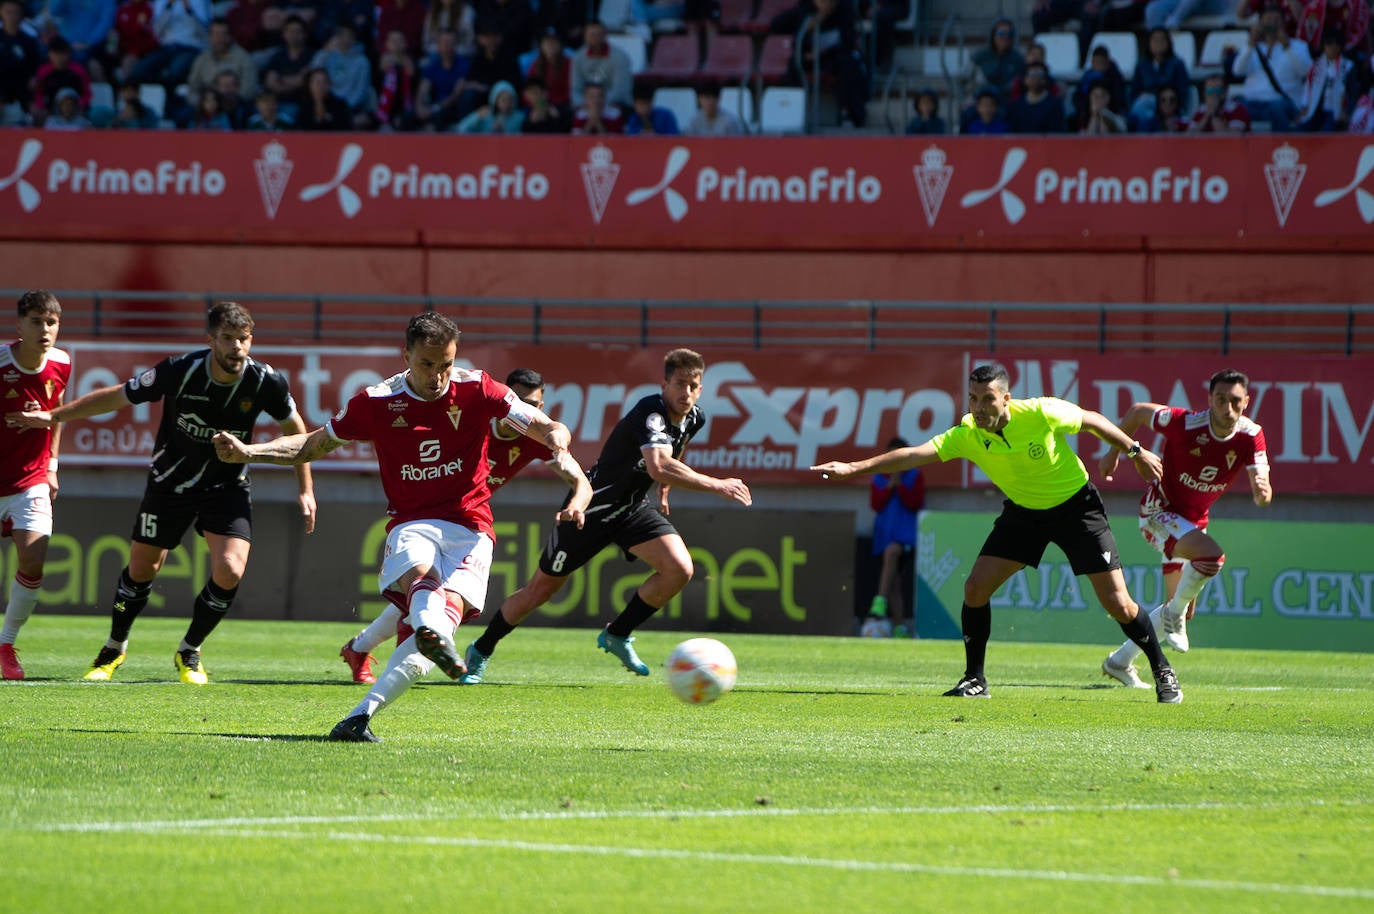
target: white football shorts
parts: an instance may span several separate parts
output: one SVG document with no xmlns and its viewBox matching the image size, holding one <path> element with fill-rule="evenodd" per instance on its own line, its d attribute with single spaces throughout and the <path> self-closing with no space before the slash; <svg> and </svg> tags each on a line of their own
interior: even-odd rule
<svg viewBox="0 0 1374 914">
<path fill-rule="evenodd" d="M 5 526 L 38 534 L 44 536 L 51 536 L 53 529 L 53 512 L 49 484 L 39 483 L 23 491 L 0 498 L 0 522 Z"/>
<path fill-rule="evenodd" d="M 1139 525 L 1142 536 L 1150 546 L 1160 553 L 1166 562 L 1173 561 L 1173 550 L 1178 541 L 1194 530 L 1202 529 L 1182 516 L 1170 511 L 1159 511 L 1151 513 L 1141 513 L 1139 520 Z"/>
<path fill-rule="evenodd" d="M 408 521 L 396 526 L 388 534 L 383 562 L 378 581 L 379 591 L 384 592 L 393 587 L 406 572 L 417 567 L 430 567 L 441 581 L 444 589 L 458 594 L 476 610 L 481 611 L 484 606 L 493 551 L 493 541 L 489 536 L 455 523 L 439 520 Z"/>
</svg>

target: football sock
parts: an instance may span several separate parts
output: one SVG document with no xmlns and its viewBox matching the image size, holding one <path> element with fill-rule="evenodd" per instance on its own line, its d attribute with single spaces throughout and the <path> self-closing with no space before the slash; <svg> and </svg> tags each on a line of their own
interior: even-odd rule
<svg viewBox="0 0 1374 914">
<path fill-rule="evenodd" d="M 0 631 L 0 644 L 14 644 L 19 630 L 33 612 L 38 600 L 41 577 L 31 578 L 17 571 L 15 577 L 11 585 L 4 617 L 3 627 Z"/>
<path fill-rule="evenodd" d="M 380 615 L 351 641 L 352 649 L 361 653 L 370 653 L 387 640 L 396 636 L 398 623 L 402 616 L 401 610 L 389 603 Z"/>
<path fill-rule="evenodd" d="M 636 628 L 656 613 L 659 608 L 651 606 L 644 601 L 636 592 L 620 615 L 608 626 L 609 633 L 617 637 L 628 638 Z"/>
<path fill-rule="evenodd" d="M 197 650 L 220 622 L 229 610 L 237 591 L 237 587 L 227 589 L 219 587 L 210 579 L 198 595 L 194 603 L 193 616 L 184 639 L 184 650 L 188 648 Z"/>
<path fill-rule="evenodd" d="M 973 607 L 963 604 L 961 612 L 961 623 L 966 656 L 966 675 L 985 680 L 984 668 L 987 643 L 990 637 L 991 623 L 991 613 L 990 604 Z"/>
<path fill-rule="evenodd" d="M 351 717 L 361 714 L 371 717 L 395 700 L 435 666 L 417 650 L 415 635 L 411 635 L 394 650 L 383 673 L 377 679 L 363 699 L 347 716 Z"/>
<path fill-rule="evenodd" d="M 1171 611 L 1180 616 L 1186 615 L 1188 605 L 1197 598 L 1208 582 L 1218 574 L 1225 560 L 1224 555 L 1197 558 L 1185 563 L 1174 595 L 1170 601 Z"/>
<path fill-rule="evenodd" d="M 1147 622 L 1144 614 L 1138 611 L 1135 617 L 1128 622 L 1120 623 L 1121 629 L 1127 636 L 1148 658 L 1152 671 L 1157 671 L 1169 665 L 1165 657 L 1151 625 Z"/>
<path fill-rule="evenodd" d="M 142 582 L 132 581 L 127 565 L 121 572 L 112 607 L 112 617 L 110 641 L 127 645 L 130 630 L 135 620 L 147 605 L 151 591 L 152 581 Z"/>
<path fill-rule="evenodd" d="M 502 612 L 498 609 L 482 635 L 477 638 L 475 642 L 476 648 L 484 657 L 491 657 L 499 641 L 516 628 L 506 620 Z"/>
<path fill-rule="evenodd" d="M 445 594 L 439 582 L 435 578 L 423 577 L 416 580 L 411 586 L 408 594 L 409 622 L 413 629 L 427 627 L 451 636 L 456 626 L 446 609 L 447 602 Z"/>
</svg>

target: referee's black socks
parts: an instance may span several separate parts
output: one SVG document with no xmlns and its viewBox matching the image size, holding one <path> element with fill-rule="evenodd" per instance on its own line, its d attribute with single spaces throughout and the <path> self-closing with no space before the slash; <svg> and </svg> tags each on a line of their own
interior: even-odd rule
<svg viewBox="0 0 1374 914">
<path fill-rule="evenodd" d="M 966 665 L 965 674 L 986 681 L 984 669 L 987 644 L 990 638 L 991 624 L 991 614 L 990 603 L 972 607 L 963 603 L 961 614 L 961 624 L 966 656 Z"/>
<path fill-rule="evenodd" d="M 1138 607 L 1136 616 L 1128 622 L 1120 623 L 1121 628 L 1126 635 L 1146 656 L 1150 664 L 1151 670 L 1156 672 L 1161 669 L 1169 666 L 1158 640 L 1149 621 L 1147 613 Z"/>
</svg>

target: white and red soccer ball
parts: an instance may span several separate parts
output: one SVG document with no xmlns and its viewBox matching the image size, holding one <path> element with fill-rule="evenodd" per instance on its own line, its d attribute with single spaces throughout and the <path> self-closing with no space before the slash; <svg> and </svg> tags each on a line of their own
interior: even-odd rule
<svg viewBox="0 0 1374 914">
<path fill-rule="evenodd" d="M 693 638 L 679 644 L 671 653 L 666 663 L 666 675 L 669 688 L 681 700 L 690 704 L 706 704 L 714 701 L 732 689 L 737 679 L 737 666 L 735 657 L 728 647 L 718 640 L 707 638 Z"/>
</svg>

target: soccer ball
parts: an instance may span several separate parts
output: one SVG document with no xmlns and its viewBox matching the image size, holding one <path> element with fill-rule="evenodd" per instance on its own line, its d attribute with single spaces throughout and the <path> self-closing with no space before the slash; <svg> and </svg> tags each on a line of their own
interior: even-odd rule
<svg viewBox="0 0 1374 914">
<path fill-rule="evenodd" d="M 860 629 L 860 636 L 868 638 L 888 638 L 893 636 L 893 629 L 889 619 L 869 616 L 863 622 Z"/>
<path fill-rule="evenodd" d="M 737 677 L 736 659 L 728 647 L 719 641 L 709 638 L 695 638 L 679 643 L 666 661 L 666 674 L 669 687 L 678 698 L 689 704 L 706 704 L 714 701 L 733 688 Z"/>
</svg>

